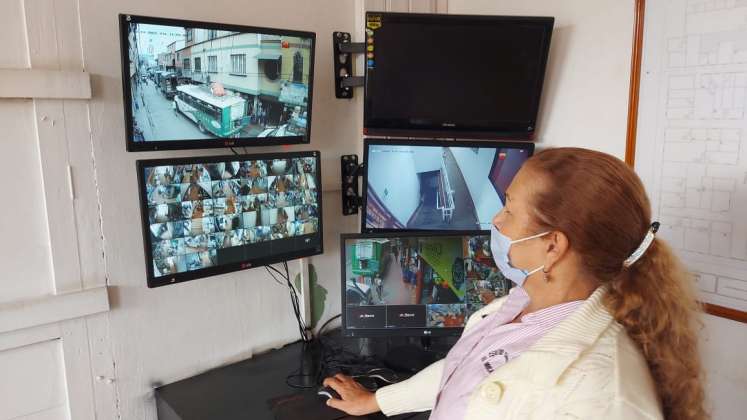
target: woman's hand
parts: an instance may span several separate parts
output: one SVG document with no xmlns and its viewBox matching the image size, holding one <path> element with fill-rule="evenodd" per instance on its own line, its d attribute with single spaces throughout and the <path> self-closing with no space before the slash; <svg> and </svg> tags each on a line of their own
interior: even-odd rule
<svg viewBox="0 0 747 420">
<path fill-rule="evenodd" d="M 350 377 L 339 373 L 332 377 L 328 377 L 323 381 L 323 385 L 333 388 L 340 396 L 342 399 L 332 398 L 327 399 L 327 405 L 340 410 L 348 414 L 357 416 L 364 415 L 380 411 L 376 398 L 374 393 L 368 390 Z"/>
</svg>

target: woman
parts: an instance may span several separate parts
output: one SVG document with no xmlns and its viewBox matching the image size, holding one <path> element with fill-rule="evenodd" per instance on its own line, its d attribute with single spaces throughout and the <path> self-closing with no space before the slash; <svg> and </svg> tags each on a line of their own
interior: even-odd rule
<svg viewBox="0 0 747 420">
<path fill-rule="evenodd" d="M 696 332 L 697 308 L 688 276 L 665 243 L 654 237 L 659 223 L 651 223 L 650 205 L 639 178 L 621 161 L 604 153 L 574 148 L 544 150 L 526 162 L 508 189 L 506 206 L 494 219 L 490 247 L 502 273 L 522 287 L 515 287 L 510 294 L 481 309 L 470 318 L 462 336 L 443 361 L 436 362 L 408 380 L 381 388 L 374 395 L 343 374 L 324 380 L 341 395 L 341 399 L 328 399 L 328 404 L 354 415 L 382 410 L 387 416 L 403 412 L 432 410 L 431 419 L 551 419 L 555 418 L 604 419 L 707 419 L 703 404 L 704 398 Z"/>
</svg>

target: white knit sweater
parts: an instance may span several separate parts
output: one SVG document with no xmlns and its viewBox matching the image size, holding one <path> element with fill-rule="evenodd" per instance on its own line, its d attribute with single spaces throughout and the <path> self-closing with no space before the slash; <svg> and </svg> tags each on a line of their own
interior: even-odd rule
<svg viewBox="0 0 747 420">
<path fill-rule="evenodd" d="M 602 302 L 606 288 L 600 287 L 572 314 L 519 356 L 496 370 L 476 387 L 469 399 L 465 420 L 554 419 L 602 419 L 606 420 L 663 419 L 653 381 L 645 360 L 635 343 L 629 338 L 622 326 L 615 321 Z M 408 412 L 425 411 L 433 409 L 443 370 L 443 359 L 429 366 L 408 380 L 379 389 L 376 393 L 377 402 L 386 416 Z M 494 302 L 472 315 L 465 326 L 466 331 L 485 315 L 498 310 L 506 298 Z"/>
</svg>

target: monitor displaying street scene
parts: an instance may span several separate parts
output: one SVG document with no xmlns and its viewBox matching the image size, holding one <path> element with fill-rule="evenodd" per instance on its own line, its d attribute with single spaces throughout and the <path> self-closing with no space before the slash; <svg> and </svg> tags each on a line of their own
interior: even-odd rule
<svg viewBox="0 0 747 420">
<path fill-rule="evenodd" d="M 139 170 L 149 277 L 157 282 L 188 272 L 202 272 L 202 276 L 212 274 L 206 269 L 232 266 L 245 269 L 262 259 L 280 259 L 298 252 L 315 252 L 321 243 L 320 232 L 321 212 L 318 159 L 309 152 L 303 152 L 298 157 L 254 158 L 249 155 L 222 160 L 208 159 L 171 163 L 139 161 Z"/>
<path fill-rule="evenodd" d="M 123 78 L 128 150 L 146 150 L 301 143 L 309 141 L 315 34 L 306 32 L 121 15 L 120 20 L 123 55 Z"/>
<path fill-rule="evenodd" d="M 532 155 L 534 147 L 531 143 L 482 142 L 460 143 L 457 147 L 453 141 L 389 140 L 366 139 L 364 144 L 365 162 L 365 199 L 364 232 L 377 232 L 395 230 L 463 230 L 472 231 L 489 230 L 492 218 L 505 206 L 505 191 L 524 162 Z"/>
<path fill-rule="evenodd" d="M 506 295 L 512 286 L 511 282 L 503 276 L 494 263 L 490 249 L 490 235 L 447 235 L 442 233 L 429 236 L 406 235 L 400 236 L 346 235 L 343 241 L 344 306 L 346 330 L 357 330 L 444 329 L 463 328 L 469 316 L 495 299 Z"/>
</svg>

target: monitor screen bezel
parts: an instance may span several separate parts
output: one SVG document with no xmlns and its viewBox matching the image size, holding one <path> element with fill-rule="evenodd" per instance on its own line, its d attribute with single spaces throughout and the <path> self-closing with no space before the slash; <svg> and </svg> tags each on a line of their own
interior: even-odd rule
<svg viewBox="0 0 747 420">
<path fill-rule="evenodd" d="M 255 154 L 240 154 L 215 156 L 175 158 L 147 159 L 136 161 L 137 185 L 140 203 L 140 213 L 143 238 L 143 244 L 146 267 L 147 284 L 149 288 L 158 287 L 221 274 L 259 267 L 285 261 L 322 254 L 323 250 L 323 216 L 321 172 L 321 156 L 319 151 L 298 151 Z M 145 167 L 168 165 L 195 164 L 222 162 L 236 160 L 264 160 L 296 158 L 300 157 L 314 157 L 316 161 L 317 204 L 319 217 L 318 233 L 318 247 L 277 254 L 269 257 L 250 259 L 243 261 L 165 276 L 155 277 L 153 270 L 152 244 L 149 238 L 150 230 L 148 213 L 147 196 L 145 189 L 144 171 Z"/>
<path fill-rule="evenodd" d="M 346 240 L 379 238 L 430 237 L 479 236 L 490 236 L 490 231 L 483 231 L 444 231 L 402 231 L 395 233 L 368 234 L 348 233 L 340 235 L 341 273 L 341 330 L 344 337 L 354 338 L 385 337 L 397 336 L 402 337 L 430 337 L 453 336 L 461 335 L 464 327 L 454 328 L 403 328 L 353 329 L 347 328 L 346 279 Z"/>
<path fill-rule="evenodd" d="M 370 228 L 366 227 L 368 180 L 368 172 L 369 168 L 368 164 L 369 146 L 376 145 L 407 146 L 442 147 L 490 148 L 517 148 L 527 150 L 530 158 L 533 154 L 535 149 L 535 144 L 531 142 L 482 141 L 429 140 L 409 139 L 394 139 L 364 138 L 363 155 L 364 168 L 362 172 L 361 207 L 361 233 L 370 233 L 374 234 L 391 233 L 424 232 L 438 232 L 441 230 L 425 229 L 396 229 Z M 487 230 L 481 230 L 455 230 L 452 232 L 484 232 Z"/>
<path fill-rule="evenodd" d="M 368 87 L 369 73 L 368 65 L 364 65 L 364 111 L 363 134 L 373 136 L 431 137 L 438 138 L 492 139 L 498 138 L 533 141 L 536 130 L 541 98 L 544 86 L 551 42 L 555 18 L 548 16 L 517 16 L 495 15 L 463 15 L 385 12 L 368 11 L 364 23 L 368 21 L 369 15 L 378 15 L 382 17 L 382 21 L 387 18 L 407 19 L 411 21 L 418 21 L 429 20 L 437 24 L 446 25 L 456 23 L 490 22 L 496 24 L 503 22 L 520 22 L 545 25 L 546 39 L 541 52 L 542 57 L 538 70 L 540 76 L 533 93 L 532 106 L 534 110 L 525 130 L 511 130 L 506 128 L 494 127 L 482 130 L 467 127 L 461 128 L 451 128 L 445 127 L 437 129 L 419 128 L 411 126 L 395 127 L 382 126 L 371 119 L 369 112 L 369 100 Z"/>
<path fill-rule="evenodd" d="M 230 147 L 247 147 L 298 144 L 310 144 L 312 114 L 314 69 L 316 40 L 316 33 L 307 31 L 209 22 L 157 17 L 126 14 L 119 14 L 120 58 L 123 95 L 126 150 L 130 152 L 166 150 L 200 149 Z M 133 138 L 133 123 L 131 85 L 129 74 L 129 57 L 128 26 L 130 22 L 170 26 L 179 26 L 209 29 L 303 37 L 311 39 L 311 44 L 309 64 L 309 74 L 306 134 L 301 136 L 273 137 L 248 137 L 217 139 L 196 139 L 158 140 L 135 142 Z"/>
</svg>

